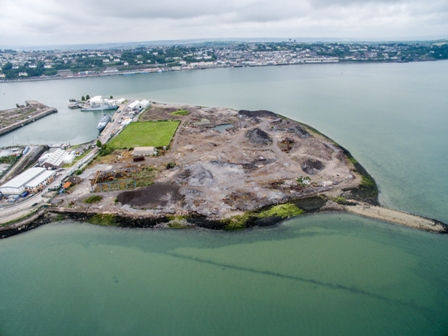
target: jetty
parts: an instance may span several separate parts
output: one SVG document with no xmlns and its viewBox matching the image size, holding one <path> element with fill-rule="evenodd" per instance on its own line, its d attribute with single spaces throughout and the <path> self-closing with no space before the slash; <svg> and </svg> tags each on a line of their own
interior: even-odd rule
<svg viewBox="0 0 448 336">
<path fill-rule="evenodd" d="M 436 220 L 392 209 L 381 206 L 376 206 L 363 202 L 352 200 L 350 200 L 350 205 L 346 205 L 345 209 L 347 212 L 379 220 L 424 231 L 439 233 L 448 233 L 448 227 L 446 224 Z"/>
<path fill-rule="evenodd" d="M 49 115 L 58 112 L 57 108 L 50 107 L 35 100 L 27 100 L 24 105 L 15 104 L 18 107 L 4 110 L 0 110 L 0 136 L 31 123 L 36 121 Z"/>
</svg>

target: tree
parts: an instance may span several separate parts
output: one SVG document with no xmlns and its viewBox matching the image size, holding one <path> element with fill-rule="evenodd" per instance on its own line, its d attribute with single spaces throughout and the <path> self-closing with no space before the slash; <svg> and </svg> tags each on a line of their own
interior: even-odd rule
<svg viewBox="0 0 448 336">
<path fill-rule="evenodd" d="M 85 100 L 89 100 L 90 98 L 91 97 L 87 94 L 85 98 L 87 99 Z"/>
<path fill-rule="evenodd" d="M 85 101 L 85 97 L 83 95 L 81 99 L 83 101 Z"/>
<path fill-rule="evenodd" d="M 12 69 L 12 65 L 9 61 L 8 63 L 4 64 L 2 68 L 2 70 L 10 70 Z"/>
<path fill-rule="evenodd" d="M 113 99 L 113 96 L 111 94 L 110 99 Z"/>
<path fill-rule="evenodd" d="M 96 145 L 99 149 L 100 148 L 102 147 L 102 144 L 100 140 L 97 140 Z"/>
</svg>

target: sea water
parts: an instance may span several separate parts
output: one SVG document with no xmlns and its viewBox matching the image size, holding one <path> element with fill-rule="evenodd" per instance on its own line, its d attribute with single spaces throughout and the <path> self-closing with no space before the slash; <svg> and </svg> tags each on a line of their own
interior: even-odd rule
<svg viewBox="0 0 448 336">
<path fill-rule="evenodd" d="M 448 240 L 446 236 L 431 234 L 346 214 L 330 214 L 299 217 L 272 228 L 257 228 L 240 232 L 221 232 L 201 230 L 136 230 L 99 227 L 71 222 L 50 224 L 27 233 L 0 241 L 0 335 L 329 335 L 445 335 L 448 331 L 446 313 L 448 306 Z M 352 152 L 379 183 L 381 203 L 392 207 L 448 222 L 448 154 L 448 76 L 448 61 L 402 64 L 344 64 L 227 69 L 53 81 L 0 84 L 0 108 L 8 108 L 31 98 L 58 108 L 59 112 L 0 138 L 0 144 L 25 143 L 85 142 L 94 139 L 99 116 L 65 108 L 69 98 L 90 94 L 209 106 L 221 106 L 239 109 L 267 109 L 312 125 Z"/>
<path fill-rule="evenodd" d="M 290 220 L 272 228 L 259 228 L 238 232 L 222 232 L 202 230 L 152 230 L 108 228 L 69 222 L 51 224 L 0 242 L 1 267 L 0 288 L 0 335 L 291 335 L 443 335 L 448 329 L 446 314 L 448 307 L 448 237 L 421 232 L 346 214 L 306 216 Z"/>
</svg>

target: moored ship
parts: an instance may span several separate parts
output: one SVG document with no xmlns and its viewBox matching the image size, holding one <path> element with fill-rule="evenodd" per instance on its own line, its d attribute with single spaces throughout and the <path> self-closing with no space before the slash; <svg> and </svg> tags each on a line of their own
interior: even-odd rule
<svg viewBox="0 0 448 336">
<path fill-rule="evenodd" d="M 102 96 L 96 96 L 92 98 L 91 98 L 89 102 L 89 104 L 85 105 L 81 110 L 82 112 L 91 111 L 115 110 L 118 109 L 118 106 L 111 103 L 106 99 L 103 99 Z"/>
<path fill-rule="evenodd" d="M 97 128 L 99 132 L 102 132 L 107 125 L 110 121 L 111 120 L 111 116 L 106 114 L 104 114 L 102 118 L 99 123 L 98 122 Z"/>
</svg>

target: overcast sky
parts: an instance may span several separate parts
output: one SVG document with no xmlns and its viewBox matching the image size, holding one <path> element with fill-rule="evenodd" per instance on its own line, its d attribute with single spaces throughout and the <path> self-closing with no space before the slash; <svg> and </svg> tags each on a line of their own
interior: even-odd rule
<svg viewBox="0 0 448 336">
<path fill-rule="evenodd" d="M 291 38 L 310 37 L 315 38 L 332 37 L 336 38 L 391 39 L 448 38 L 448 0 L 246 0 L 126 0 L 0 0 L 0 46 L 11 45 L 38 45 L 124 42 L 183 39 L 272 37 Z"/>
</svg>

